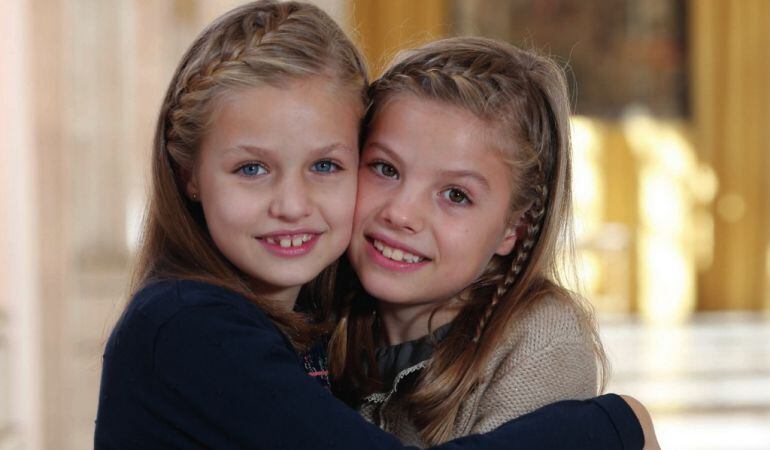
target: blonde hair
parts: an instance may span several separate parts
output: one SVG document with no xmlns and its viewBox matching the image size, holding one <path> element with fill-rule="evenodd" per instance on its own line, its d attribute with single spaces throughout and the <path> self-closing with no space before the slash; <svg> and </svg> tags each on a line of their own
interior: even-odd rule
<svg viewBox="0 0 770 450">
<path fill-rule="evenodd" d="M 263 309 L 299 349 L 307 347 L 318 332 L 303 315 L 283 311 L 262 298 L 249 287 L 249 277 L 228 261 L 216 247 L 207 229 L 200 204 L 189 200 L 185 194 L 184 183 L 193 169 L 201 141 L 208 128 L 215 102 L 221 95 L 241 89 L 264 85 L 281 86 L 290 81 L 305 77 L 324 77 L 351 96 L 352 101 L 360 102 L 362 112 L 366 103 L 367 73 L 364 61 L 358 50 L 329 16 L 313 5 L 295 2 L 258 1 L 235 8 L 215 20 L 197 37 L 181 60 L 168 88 L 157 123 L 152 158 L 152 183 L 140 249 L 131 288 L 133 293 L 153 280 L 175 278 L 197 280 L 221 286 L 244 295 Z M 301 298 L 320 303 L 332 290 L 335 266 L 323 272 L 301 292 Z"/>
<path fill-rule="evenodd" d="M 440 40 L 404 53 L 370 87 L 371 104 L 364 121 L 369 127 L 385 103 L 396 96 L 407 95 L 436 100 L 471 112 L 495 129 L 505 147 L 514 187 L 510 209 L 511 219 L 519 218 L 519 239 L 510 255 L 493 257 L 481 277 L 465 290 L 463 308 L 453 321 L 451 332 L 440 342 L 428 367 L 404 397 L 412 413 L 412 419 L 427 444 L 432 445 L 448 440 L 463 401 L 479 382 L 488 358 L 504 337 L 510 324 L 520 316 L 528 306 L 545 296 L 553 296 L 571 303 L 591 337 L 603 375 L 606 361 L 590 308 L 579 296 L 562 287 L 559 250 L 571 247 L 571 152 L 569 118 L 569 102 L 563 70 L 549 59 L 491 39 L 462 37 Z M 330 346 L 332 373 L 341 396 L 354 403 L 381 387 L 376 376 L 375 345 L 372 335 L 374 300 L 360 295 L 354 301 L 349 298 L 340 305 L 340 319 Z"/>
</svg>

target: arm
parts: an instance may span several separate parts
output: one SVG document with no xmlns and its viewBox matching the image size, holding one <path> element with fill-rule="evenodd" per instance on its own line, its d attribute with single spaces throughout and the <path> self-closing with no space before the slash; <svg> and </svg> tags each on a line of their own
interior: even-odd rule
<svg viewBox="0 0 770 450">
<path fill-rule="evenodd" d="M 182 433 L 201 447 L 224 449 L 232 448 L 337 449 L 403 449 L 396 438 L 374 427 L 333 397 L 304 373 L 295 355 L 275 329 L 267 323 L 257 326 L 253 319 L 228 306 L 210 306 L 188 309 L 178 314 L 162 327 L 155 340 L 153 378 L 162 388 L 153 414 L 177 433 Z M 437 447 L 443 450 L 491 450 L 541 448 L 641 448 L 641 444 L 620 447 L 632 441 L 622 431 L 639 429 L 639 425 L 627 404 L 615 396 L 592 402 L 574 402 L 555 405 L 504 426 L 490 434 L 470 436 Z M 615 408 L 608 412 L 604 403 Z"/>
<path fill-rule="evenodd" d="M 595 450 L 602 449 L 629 450 L 633 449 L 660 450 L 655 447 L 644 446 L 646 433 L 652 429 L 642 429 L 634 411 L 624 399 L 614 394 L 608 394 L 589 400 L 570 400 L 552 404 L 508 422 L 496 430 L 481 436 L 502 440 L 498 443 L 503 447 L 504 442 L 508 442 L 508 449 L 590 449 Z"/>
<path fill-rule="evenodd" d="M 552 342 L 540 350 L 525 357 L 514 351 L 503 360 L 486 388 L 477 400 L 477 408 L 474 421 L 471 425 L 471 432 L 475 433 L 489 431 L 508 421 L 537 409 L 545 405 L 564 400 L 581 400 L 593 397 L 597 394 L 597 377 L 595 357 L 587 342 L 569 340 Z"/>
<path fill-rule="evenodd" d="M 643 450 L 660 450 L 660 448 L 654 429 L 651 417 L 649 413 L 643 405 L 639 401 L 632 397 L 624 395 L 621 395 L 622 399 L 628 404 L 640 422 L 644 435 L 644 439 L 645 445 Z"/>
</svg>

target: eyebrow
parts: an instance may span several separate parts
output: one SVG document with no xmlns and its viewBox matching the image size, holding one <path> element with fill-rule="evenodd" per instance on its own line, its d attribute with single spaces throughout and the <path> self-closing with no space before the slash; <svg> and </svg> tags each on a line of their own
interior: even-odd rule
<svg viewBox="0 0 770 450">
<path fill-rule="evenodd" d="M 487 179 L 482 175 L 477 172 L 469 170 L 445 170 L 440 172 L 441 176 L 449 178 L 469 178 L 474 180 L 480 184 L 486 191 L 490 191 L 491 189 L 490 185 Z"/>
<path fill-rule="evenodd" d="M 491 187 L 489 181 L 482 175 L 476 171 L 460 169 L 458 170 L 443 170 L 438 173 L 443 177 L 450 178 L 469 178 L 474 180 L 480 184 L 485 191 L 490 191 Z M 377 142 L 372 142 L 367 144 L 367 147 L 375 147 L 385 153 L 397 163 L 404 166 L 403 161 L 397 154 L 384 144 Z"/>
<path fill-rule="evenodd" d="M 234 145 L 236 146 L 229 147 L 224 150 L 224 154 L 239 152 L 244 152 L 259 156 L 272 153 L 270 150 L 255 146 L 249 145 Z"/>
<path fill-rule="evenodd" d="M 339 143 L 335 143 L 322 147 L 314 151 L 314 152 L 318 154 L 329 153 L 334 151 L 339 150 L 346 152 L 358 152 L 357 147 L 355 150 L 346 145 Z"/>
<path fill-rule="evenodd" d="M 403 160 L 392 150 L 386 145 L 378 142 L 371 142 L 366 144 L 366 147 L 375 147 L 381 151 L 385 153 L 398 164 L 403 165 Z"/>
<path fill-rule="evenodd" d="M 256 156 L 269 155 L 275 152 L 273 150 L 251 145 L 234 145 L 236 146 L 229 147 L 225 149 L 225 153 L 236 152 L 240 151 L 249 153 Z M 341 143 L 334 143 L 329 145 L 312 150 L 312 153 L 317 155 L 329 153 L 338 150 L 349 152 L 355 151 L 348 146 Z"/>
</svg>

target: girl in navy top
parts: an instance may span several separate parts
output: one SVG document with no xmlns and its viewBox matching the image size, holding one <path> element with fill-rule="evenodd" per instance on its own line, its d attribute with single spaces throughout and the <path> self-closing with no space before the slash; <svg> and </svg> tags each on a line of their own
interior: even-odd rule
<svg viewBox="0 0 770 450">
<path fill-rule="evenodd" d="M 358 51 L 329 17 L 312 5 L 263 1 L 238 7 L 208 25 L 184 55 L 167 91 L 159 116 L 152 157 L 152 186 L 130 303 L 112 333 L 105 351 L 95 435 L 96 449 L 210 448 L 287 449 L 401 449 L 399 440 L 364 421 L 306 374 L 297 353 L 305 350 L 329 327 L 325 317 L 337 260 L 350 240 L 357 176 L 359 122 L 366 103 L 366 68 Z M 471 436 L 440 446 L 447 449 L 601 448 L 642 448 L 644 431 L 629 404 L 612 394 L 589 401 L 555 404 L 484 435 Z M 297 303 L 311 315 L 295 313 Z M 645 411 L 631 401 L 643 419 Z"/>
</svg>

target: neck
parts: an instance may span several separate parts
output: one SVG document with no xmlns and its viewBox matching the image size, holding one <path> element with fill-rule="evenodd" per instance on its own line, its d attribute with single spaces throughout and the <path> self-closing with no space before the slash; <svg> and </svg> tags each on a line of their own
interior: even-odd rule
<svg viewBox="0 0 770 450">
<path fill-rule="evenodd" d="M 255 292 L 262 298 L 272 303 L 284 312 L 290 312 L 294 309 L 301 287 L 302 286 L 282 287 L 267 286 L 265 285 L 261 284 L 253 287 Z"/>
<path fill-rule="evenodd" d="M 426 335 L 431 331 L 449 323 L 456 317 L 460 308 L 460 302 L 449 301 L 441 304 L 438 308 L 435 302 L 405 305 L 378 301 L 377 309 L 383 326 L 385 345 L 395 345 L 417 339 Z"/>
</svg>

